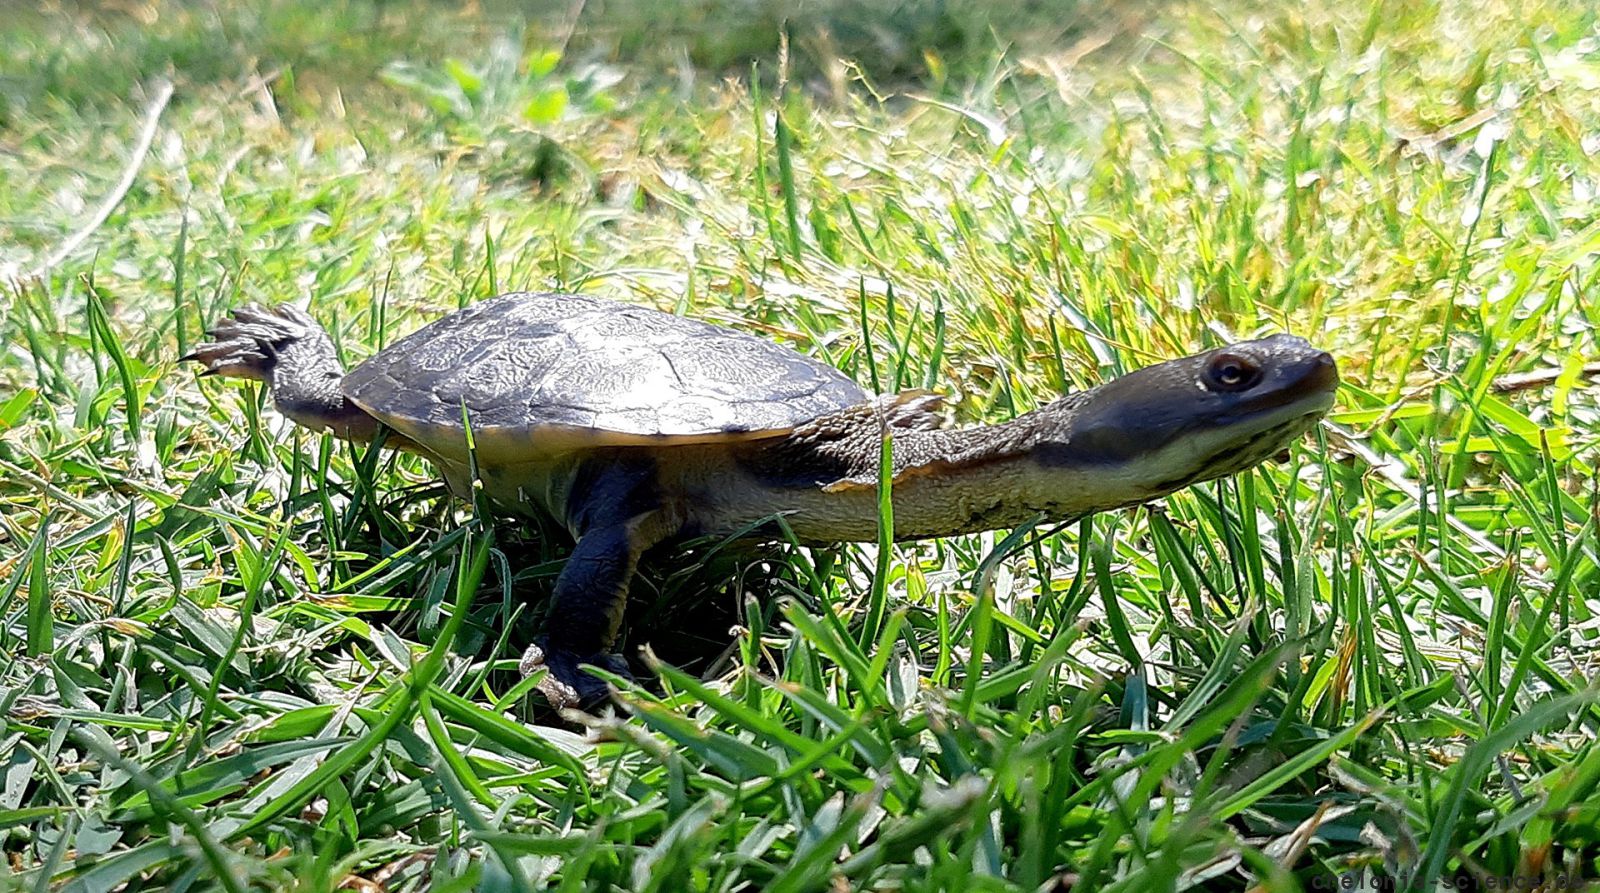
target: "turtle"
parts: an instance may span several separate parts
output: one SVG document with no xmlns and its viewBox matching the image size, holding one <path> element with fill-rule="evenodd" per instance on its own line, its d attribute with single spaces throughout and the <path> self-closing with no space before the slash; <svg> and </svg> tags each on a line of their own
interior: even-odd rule
<svg viewBox="0 0 1600 893">
<path fill-rule="evenodd" d="M 893 540 L 904 541 L 1010 528 L 1038 519 L 1060 521 L 1147 502 L 1199 482 L 1239 473 L 1273 456 L 1313 427 L 1332 405 L 1340 376 L 1333 356 L 1287 333 L 1244 341 L 1137 369 L 1092 388 L 1070 392 L 1007 422 L 958 428 L 947 425 L 940 395 L 922 389 L 877 396 L 828 363 L 753 334 L 617 300 L 579 294 L 517 292 L 486 299 L 430 322 L 346 372 L 327 331 L 296 305 L 242 307 L 210 329 L 210 340 L 183 358 L 203 365 L 202 374 L 256 380 L 269 386 L 277 409 L 303 427 L 360 443 L 375 439 L 425 456 L 458 495 L 480 487 L 497 511 L 544 515 L 570 531 L 575 545 L 557 578 L 546 628 L 520 662 L 525 675 L 545 670 L 537 687 L 556 707 L 594 707 L 612 692 L 585 664 L 627 677 L 627 665 L 614 649 L 631 579 L 645 550 L 699 536 L 783 535 L 816 547 L 879 539 L 879 475 L 889 474 Z M 882 469 L 884 438 L 890 438 L 890 468 Z"/>
</svg>

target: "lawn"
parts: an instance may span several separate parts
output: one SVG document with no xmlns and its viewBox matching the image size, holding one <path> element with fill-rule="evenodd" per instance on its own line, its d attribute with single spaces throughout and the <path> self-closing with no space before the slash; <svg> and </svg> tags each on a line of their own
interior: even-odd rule
<svg viewBox="0 0 1600 893">
<path fill-rule="evenodd" d="M 1596 386 L 1584 366 L 1600 360 L 1600 20 L 1589 2 L 1013 0 L 779 4 L 776 0 L 430 4 L 417 0 L 221 0 L 3 9 L 0 44 L 0 889 L 953 891 L 1160 890 L 1500 889 L 1518 877 L 1564 890 L 1600 876 L 1600 703 L 1590 679 L 1600 628 Z M 825 360 L 878 391 L 936 387 L 963 423 L 1001 420 L 1142 365 L 1262 333 L 1295 332 L 1338 356 L 1344 383 L 1329 421 L 1280 463 L 1081 523 L 833 553 L 704 544 L 636 584 L 625 635 L 659 660 L 625 717 L 580 721 L 551 712 L 516 672 L 570 544 L 536 525 L 490 519 L 448 496 L 426 462 L 307 435 L 285 422 L 260 388 L 206 378 L 177 363 L 210 323 L 244 302 L 299 302 L 329 326 L 351 364 L 449 309 L 519 288 L 604 294 L 758 333 Z"/>
</svg>

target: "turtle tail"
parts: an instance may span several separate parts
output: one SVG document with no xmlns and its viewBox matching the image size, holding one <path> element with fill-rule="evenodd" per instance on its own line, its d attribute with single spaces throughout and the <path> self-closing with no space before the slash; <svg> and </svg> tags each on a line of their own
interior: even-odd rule
<svg viewBox="0 0 1600 893">
<path fill-rule="evenodd" d="M 202 363 L 202 374 L 248 379 L 270 384 L 276 407 L 296 422 L 315 431 L 325 431 L 346 439 L 363 441 L 371 439 L 377 428 L 376 420 L 349 400 L 342 392 L 343 367 L 330 336 L 308 313 L 287 303 L 268 309 L 248 304 L 216 324 L 208 334 L 211 339 L 180 359 Z"/>
</svg>

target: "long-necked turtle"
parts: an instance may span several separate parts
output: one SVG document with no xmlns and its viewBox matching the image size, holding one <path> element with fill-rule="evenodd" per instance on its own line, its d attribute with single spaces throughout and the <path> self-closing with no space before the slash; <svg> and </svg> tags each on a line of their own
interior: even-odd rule
<svg viewBox="0 0 1600 893">
<path fill-rule="evenodd" d="M 872 541 L 878 536 L 877 488 L 882 437 L 892 434 L 894 537 L 903 541 L 1015 526 L 1039 515 L 1056 520 L 1143 502 L 1197 482 L 1240 472 L 1281 450 L 1329 409 L 1338 380 L 1334 359 L 1301 339 L 1280 334 L 1150 366 L 1086 391 L 1072 393 L 1007 423 L 954 430 L 941 428 L 937 397 L 921 392 L 874 398 L 839 370 L 764 339 L 634 305 L 585 295 L 514 293 L 487 300 L 436 320 L 345 373 L 328 335 L 308 314 L 291 306 L 241 309 L 213 329 L 213 340 L 189 355 L 213 374 L 269 382 L 278 409 L 303 426 L 357 441 L 372 439 L 381 423 L 394 431 L 387 441 L 427 456 L 459 494 L 470 491 L 465 415 L 471 427 L 481 483 L 489 497 L 507 508 L 548 513 L 572 531 L 577 543 L 558 579 L 546 634 L 524 659 L 524 672 L 548 668 L 541 690 L 556 705 L 592 702 L 607 691 L 581 664 L 627 672 L 611 650 L 638 558 L 648 547 L 685 535 L 735 533 L 779 514 L 802 543 Z"/>
</svg>

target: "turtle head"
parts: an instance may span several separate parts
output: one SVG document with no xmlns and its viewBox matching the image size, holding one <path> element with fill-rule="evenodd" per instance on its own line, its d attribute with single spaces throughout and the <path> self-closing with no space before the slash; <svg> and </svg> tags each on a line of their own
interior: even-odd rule
<svg viewBox="0 0 1600 893">
<path fill-rule="evenodd" d="M 1031 455 L 1044 467 L 1092 474 L 1122 505 L 1167 494 L 1190 484 L 1241 472 L 1277 453 L 1309 429 L 1331 407 L 1339 379 L 1334 357 L 1297 337 L 1278 334 L 1143 368 L 1081 394 L 1070 396 L 1040 411 L 1046 420 Z"/>
</svg>

